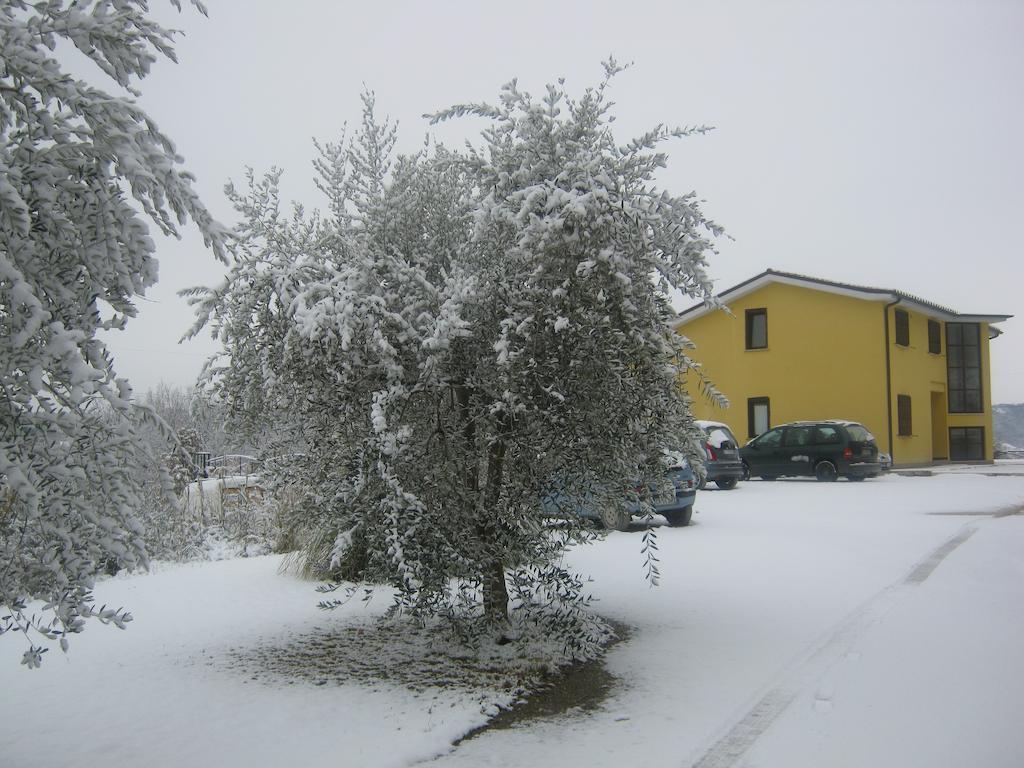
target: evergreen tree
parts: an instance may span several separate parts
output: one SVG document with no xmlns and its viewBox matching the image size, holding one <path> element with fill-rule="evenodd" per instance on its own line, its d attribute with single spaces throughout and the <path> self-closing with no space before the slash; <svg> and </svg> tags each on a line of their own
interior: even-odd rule
<svg viewBox="0 0 1024 768">
<path fill-rule="evenodd" d="M 100 567 L 126 567 L 146 562 L 141 530 L 135 513 L 145 458 L 137 424 L 151 416 L 132 405 L 129 383 L 116 377 L 111 358 L 97 332 L 122 327 L 136 312 L 134 300 L 157 280 L 156 248 L 144 218 L 148 217 L 163 234 L 177 235 L 177 226 L 192 218 L 219 257 L 224 257 L 220 230 L 198 200 L 171 142 L 135 102 L 134 80 L 143 78 L 160 55 L 174 60 L 173 34 L 148 18 L 144 0 L 82 2 L 9 0 L 0 6 L 0 381 L 4 395 L 0 408 L 0 603 L 8 609 L 0 619 L 0 633 L 19 631 L 30 641 L 22 663 L 37 667 L 44 649 L 38 638 L 57 639 L 66 650 L 68 633 L 79 632 L 89 616 L 121 626 L 131 617 L 124 610 L 94 607 L 90 588 Z M 112 95 L 64 72 L 53 51 L 61 45 L 75 46 L 124 95 Z M 30 598 L 45 599 L 44 609 L 28 611 Z"/>
<path fill-rule="evenodd" d="M 430 145 L 413 156 L 392 157 L 396 129 L 375 115 L 373 94 L 364 95 L 364 117 L 344 156 L 337 145 L 321 146 L 320 185 L 331 201 L 328 215 L 281 214 L 276 172 L 230 195 L 242 219 L 232 243 L 232 269 L 222 286 L 193 292 L 201 326 L 210 322 L 230 353 L 230 364 L 211 372 L 233 414 L 254 428 L 276 425 L 274 431 L 305 447 L 285 476 L 306 495 L 300 508 L 313 540 L 330 542 L 328 565 L 350 578 L 386 581 L 396 586 L 398 611 L 472 619 L 507 636 L 510 623 L 556 633 L 584 653 L 599 635 L 585 608 L 582 579 L 561 564 L 565 547 L 595 535 L 576 520 L 555 527 L 541 515 L 540 498 L 554 487 L 602 506 L 624 504 L 623 488 L 663 477 L 662 451 L 692 452 L 692 416 L 679 377 L 700 372 L 687 355 L 688 343 L 672 330 L 671 292 L 711 298 L 704 262 L 720 229 L 702 215 L 694 195 L 674 196 L 656 189 L 653 175 L 667 160 L 658 143 L 706 129 L 656 129 L 622 147 L 613 142 L 607 84 L 620 69 L 612 60 L 601 84 L 575 100 L 553 85 L 538 102 L 511 83 L 503 89 L 499 106 L 460 105 L 433 116 L 434 121 L 472 114 L 491 120 L 482 147 L 456 152 Z"/>
</svg>

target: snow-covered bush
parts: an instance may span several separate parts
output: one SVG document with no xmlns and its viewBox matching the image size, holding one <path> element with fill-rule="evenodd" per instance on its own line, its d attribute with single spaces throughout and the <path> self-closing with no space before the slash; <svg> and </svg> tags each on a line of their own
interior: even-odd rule
<svg viewBox="0 0 1024 768">
<path fill-rule="evenodd" d="M 133 80 L 143 78 L 160 55 L 173 59 L 173 34 L 147 18 L 147 3 L 139 0 L 32 3 L 10 0 L 0 5 L 0 377 L 4 395 L 0 408 L 0 604 L 8 608 L 0 618 L 0 634 L 17 631 L 30 641 L 23 663 L 37 667 L 44 651 L 40 637 L 67 644 L 67 634 L 82 630 L 87 617 L 122 626 L 131 617 L 124 610 L 94 607 L 90 590 L 97 570 L 145 563 L 146 555 L 136 510 L 140 499 L 138 480 L 147 461 L 139 424 L 149 418 L 132 405 L 130 386 L 116 377 L 110 356 L 97 332 L 121 327 L 136 312 L 134 302 L 157 278 L 157 264 L 146 216 L 165 234 L 176 234 L 178 225 L 193 219 L 217 255 L 222 257 L 221 232 L 197 198 L 171 142 L 136 103 Z M 66 52 L 76 49 L 117 92 L 110 94 L 64 72 L 53 51 L 62 46 Z M 26 610 L 32 598 L 45 600 L 45 608 Z"/>
<path fill-rule="evenodd" d="M 620 68 L 609 61 L 604 81 L 575 100 L 555 85 L 538 101 L 509 83 L 496 105 L 459 105 L 434 116 L 434 121 L 469 115 L 489 119 L 482 146 L 458 152 L 432 145 L 411 156 L 392 157 L 395 127 L 376 119 L 372 94 L 365 95 L 363 124 L 350 143 L 320 145 L 319 182 L 331 202 L 327 214 L 281 213 L 277 171 L 229 194 L 242 219 L 231 244 L 231 269 L 224 284 L 192 293 L 200 315 L 196 330 L 208 323 L 225 344 L 230 359 L 210 368 L 216 386 L 240 422 L 274 432 L 300 452 L 281 481 L 302 489 L 301 517 L 308 530 L 332 538 L 332 568 L 357 563 L 361 579 L 388 581 L 396 587 L 398 611 L 478 618 L 504 632 L 510 621 L 555 634 L 585 653 L 599 635 L 587 612 L 582 580 L 561 564 L 565 547 L 594 535 L 577 521 L 555 526 L 541 516 L 539 498 L 550 482 L 614 505 L 638 479 L 661 477 L 661 449 L 692 451 L 692 416 L 679 377 L 700 374 L 687 355 L 688 343 L 672 331 L 671 293 L 710 297 L 704 261 L 720 228 L 703 217 L 694 194 L 676 196 L 657 190 L 653 175 L 667 160 L 656 148 L 664 140 L 705 130 L 658 128 L 622 146 L 613 141 L 606 88 Z"/>
</svg>

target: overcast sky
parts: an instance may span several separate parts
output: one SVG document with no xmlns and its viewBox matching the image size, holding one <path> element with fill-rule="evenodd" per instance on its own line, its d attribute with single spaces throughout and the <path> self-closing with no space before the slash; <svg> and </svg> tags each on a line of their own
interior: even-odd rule
<svg viewBox="0 0 1024 768">
<path fill-rule="evenodd" d="M 1020 248 L 1024 201 L 1024 4 L 1018 0 L 807 2 L 422 2 L 299 0 L 207 0 L 209 19 L 189 10 L 179 15 L 155 0 L 156 14 L 186 33 L 178 42 L 179 65 L 162 61 L 142 84 L 142 103 L 183 154 L 207 205 L 225 225 L 234 221 L 221 189 L 228 179 L 242 180 L 247 165 L 261 173 L 276 165 L 285 169 L 283 193 L 314 208 L 325 205 L 311 183 L 312 139 L 335 140 L 345 123 L 358 124 L 363 84 L 376 91 L 378 108 L 400 122 L 401 149 L 416 150 L 430 128 L 421 116 L 461 101 L 495 101 L 501 85 L 516 76 L 522 89 L 537 94 L 561 76 L 574 94 L 598 82 L 607 55 L 635 64 L 614 82 L 619 143 L 659 124 L 716 126 L 713 133 L 668 143 L 669 163 L 660 184 L 674 194 L 695 190 L 706 200 L 705 210 L 732 234 L 709 267 L 721 290 L 771 267 L 839 281 L 903 290 L 961 312 L 1019 315 L 1001 325 L 1006 334 L 992 343 L 994 402 L 1024 402 L 1024 263 Z M 175 293 L 185 286 L 216 283 L 221 270 L 191 230 L 180 242 L 166 240 L 160 248 L 160 283 L 148 294 L 128 331 L 108 337 L 120 371 L 142 392 L 160 382 L 190 384 L 214 346 L 206 339 L 176 344 L 191 322 L 190 311 Z M 434 133 L 448 143 L 476 138 L 483 124 L 465 119 Z"/>
</svg>

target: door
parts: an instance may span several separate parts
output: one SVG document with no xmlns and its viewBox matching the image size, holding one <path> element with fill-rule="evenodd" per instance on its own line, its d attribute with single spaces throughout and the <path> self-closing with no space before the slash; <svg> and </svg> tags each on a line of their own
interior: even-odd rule
<svg viewBox="0 0 1024 768">
<path fill-rule="evenodd" d="M 806 475 L 813 474 L 814 444 L 814 425 L 799 425 L 788 427 L 785 432 L 782 449 L 779 453 L 779 474 L 794 475 Z"/>
<path fill-rule="evenodd" d="M 741 452 L 744 459 L 748 463 L 752 475 L 769 476 L 779 476 L 780 454 L 782 448 L 783 428 L 779 427 L 766 432 L 746 446 Z"/>
<path fill-rule="evenodd" d="M 816 460 L 826 459 L 832 463 L 838 470 L 842 469 L 843 450 L 846 442 L 843 435 L 838 426 L 831 424 L 819 424 L 815 430 L 814 437 Z"/>
</svg>

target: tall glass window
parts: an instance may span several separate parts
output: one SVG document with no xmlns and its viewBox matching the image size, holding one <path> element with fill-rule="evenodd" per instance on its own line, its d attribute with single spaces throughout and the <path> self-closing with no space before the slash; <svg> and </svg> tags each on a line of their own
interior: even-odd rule
<svg viewBox="0 0 1024 768">
<path fill-rule="evenodd" d="M 950 448 L 950 459 L 955 461 L 960 460 L 981 460 L 985 459 L 984 434 L 984 427 L 963 427 L 961 428 L 950 428 L 949 432 Z"/>
<path fill-rule="evenodd" d="M 979 413 L 983 411 L 981 364 L 980 326 L 976 323 L 946 323 L 948 409 L 950 413 Z"/>
<path fill-rule="evenodd" d="M 768 430 L 770 425 L 770 399 L 766 397 L 748 398 L 748 436 L 752 438 Z"/>
<path fill-rule="evenodd" d="M 763 349 L 767 348 L 767 308 L 758 308 L 756 309 L 748 309 L 745 314 L 746 322 L 746 328 L 745 341 L 746 349 Z"/>
</svg>

